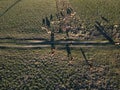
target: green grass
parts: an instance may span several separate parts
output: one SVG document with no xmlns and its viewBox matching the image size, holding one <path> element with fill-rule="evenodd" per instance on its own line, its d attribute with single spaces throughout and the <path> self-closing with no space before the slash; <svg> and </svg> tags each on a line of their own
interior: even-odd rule
<svg viewBox="0 0 120 90">
<path fill-rule="evenodd" d="M 51 14 L 54 14 L 56 12 L 55 1 L 56 0 L 44 0 L 46 1 L 40 0 L 34 0 L 36 1 L 30 0 L 23 0 L 21 1 L 6 13 L 4 16 L 0 17 L 0 37 L 14 37 L 19 38 L 24 37 L 22 38 L 27 37 L 32 37 L 30 38 L 37 36 L 35 37 L 40 37 L 40 35 L 44 37 L 46 35 L 40 34 L 45 32 L 43 31 L 41 31 L 41 22 L 43 17 L 48 16 Z M 12 4 L 17 0 L 0 0 L 0 13 L 3 13 L 4 11 L 5 10 Z"/>
<path fill-rule="evenodd" d="M 24 50 L 18 49 L 0 49 L 0 90 L 57 90 L 62 90 L 66 89 L 71 90 L 80 90 L 80 89 L 84 90 L 97 87 L 101 90 L 103 89 L 100 87 L 106 88 L 108 83 L 108 88 L 112 88 L 111 90 L 120 90 L 120 70 L 119 72 L 120 64 L 120 49 L 113 47 L 114 48 L 106 47 L 103 48 L 99 47 L 94 48 L 84 48 L 85 53 L 88 59 L 94 67 L 91 68 L 85 64 L 83 57 L 78 49 L 73 49 L 72 54 L 74 58 L 72 61 L 68 60 L 67 55 L 65 50 L 56 50 L 54 57 L 50 55 L 50 49 L 46 48 L 47 49 L 28 49 Z M 49 35 L 45 32 L 41 30 L 41 19 L 46 16 L 48 16 L 52 13 L 54 14 L 56 11 L 55 4 L 55 0 L 22 0 L 2 17 L 0 19 L 0 37 L 27 38 L 32 38 L 36 37 L 49 38 Z M 91 26 L 91 24 L 94 25 L 94 21 L 97 20 L 101 21 L 99 14 L 106 17 L 110 20 L 110 23 L 119 23 L 119 5 L 120 1 L 118 0 L 70 0 L 72 5 L 79 15 L 81 19 L 85 21 L 85 23 Z M 0 0 L 0 13 L 4 12 L 5 9 L 16 0 Z M 7 42 L 7 40 L 0 40 L 1 44 L 3 42 Z M 57 38 L 61 38 L 61 35 L 56 35 Z M 10 41 L 15 42 L 14 39 Z"/>
<path fill-rule="evenodd" d="M 120 11 L 119 7 L 120 9 L 119 3 L 120 5 L 120 0 L 70 0 L 71 3 L 74 8 L 81 18 L 81 19 L 86 21 L 86 23 L 94 23 L 95 20 L 101 21 L 101 20 L 100 16 L 104 16 L 106 18 L 111 22 L 109 23 L 115 24 L 119 24 L 120 22 L 119 13 L 120 15 Z"/>
<path fill-rule="evenodd" d="M 81 86 L 85 86 L 83 90 L 86 88 L 93 82 L 94 85 L 100 86 L 101 85 L 97 83 L 100 81 L 102 83 L 100 84 L 105 83 L 111 78 L 110 84 L 108 84 L 108 86 L 113 85 L 114 87 L 115 88 L 111 90 L 118 90 L 120 85 L 119 80 L 120 73 L 119 71 L 120 65 L 119 61 L 120 59 L 119 57 L 120 53 L 118 49 L 116 48 L 112 49 L 108 48 L 103 49 L 99 48 L 84 48 L 84 50 L 86 54 L 88 59 L 92 61 L 93 67 L 92 69 L 96 71 L 92 71 L 88 66 L 86 66 L 81 54 L 79 50 L 72 50 L 72 54 L 74 58 L 71 65 L 69 61 L 66 56 L 66 51 L 62 50 L 57 50 L 54 56 L 49 55 L 50 50 L 48 49 L 36 49 L 28 50 L 8 49 L 1 49 L 0 52 L 0 90 L 7 90 L 9 89 L 14 90 L 12 89 L 21 90 L 47 90 L 45 89 L 53 90 L 58 88 L 61 90 L 64 88 L 75 90 L 80 90 L 78 89 L 83 87 Z M 102 69 L 104 70 L 99 72 L 100 71 L 102 67 L 106 67 Z M 86 78 L 84 76 L 85 74 Z M 96 78 L 96 80 L 93 79 Z M 105 86 L 104 84 L 103 87 Z"/>
</svg>

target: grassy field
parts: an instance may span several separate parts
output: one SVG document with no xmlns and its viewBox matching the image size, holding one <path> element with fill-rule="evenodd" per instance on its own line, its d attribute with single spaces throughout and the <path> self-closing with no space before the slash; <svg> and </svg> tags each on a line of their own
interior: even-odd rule
<svg viewBox="0 0 120 90">
<path fill-rule="evenodd" d="M 108 23 L 107 24 L 107 25 L 111 25 L 120 24 L 120 19 L 119 17 L 120 11 L 119 7 L 120 9 L 119 3 L 120 5 L 120 0 L 88 0 L 90 1 L 86 0 L 70 0 L 71 3 L 77 13 L 80 17 L 81 19 L 88 29 L 94 28 L 95 22 L 96 21 L 98 21 L 104 24 L 105 24 L 107 23 L 100 17 L 104 17 L 110 22 Z"/>
<path fill-rule="evenodd" d="M 91 23 L 93 24 L 95 20 L 101 21 L 101 18 L 99 17 L 103 16 L 109 20 L 110 22 L 110 24 L 119 24 L 120 22 L 119 13 L 120 15 L 120 11 L 119 7 L 120 9 L 119 3 L 120 5 L 120 0 L 70 0 L 71 3 L 74 8 L 81 18 L 81 19 L 87 21 L 85 22 L 90 24 Z"/>
<path fill-rule="evenodd" d="M 41 25 L 42 19 L 43 17 L 48 16 L 53 13 L 53 15 L 56 11 L 55 2 L 55 0 L 48 0 L 42 1 L 44 0 L 38 0 L 32 1 L 34 0 L 22 0 L 17 4 L 4 15 L 5 16 L 0 17 L 0 37 L 10 37 L 21 38 L 28 37 L 28 38 L 44 36 L 43 37 L 46 35 L 41 34 L 41 32 L 44 33 L 44 31 L 41 31 Z M 9 6 L 13 4 L 16 0 L 0 0 L 0 14 L 4 12 Z"/>
<path fill-rule="evenodd" d="M 112 88 L 108 90 L 118 90 L 118 89 L 120 85 L 119 81 L 120 79 L 120 70 L 119 72 L 120 65 L 120 61 L 119 63 L 120 57 L 120 53 L 118 49 L 116 48 L 107 48 L 103 49 L 99 48 L 84 48 L 84 50 L 87 56 L 88 60 L 90 60 L 93 66 L 91 69 L 89 66 L 85 65 L 85 62 L 79 50 L 72 50 L 72 54 L 74 58 L 72 61 L 67 60 L 66 51 L 62 50 L 57 50 L 54 56 L 49 55 L 50 50 L 48 49 L 35 49 L 29 50 L 9 49 L 1 49 L 0 52 L 0 89 L 3 90 L 54 90 L 64 90 L 62 89 L 69 90 L 79 90 L 81 89 L 86 90 L 87 88 L 91 88 L 97 90 L 101 88 L 102 88 Z"/>
<path fill-rule="evenodd" d="M 65 49 L 57 49 L 54 55 L 50 55 L 50 51 L 52 51 L 48 48 L 40 49 L 17 49 L 11 48 L 12 49 L 3 48 L 5 49 L 0 48 L 0 90 L 119 90 L 120 88 L 120 48 L 114 47 L 92 47 L 90 48 L 83 48 L 84 51 L 92 67 L 86 65 L 85 61 L 79 49 L 73 48 L 72 51 L 73 60 L 69 60 L 66 53 Z M 6 44 L 10 45 L 9 41 L 16 44 L 17 39 L 14 40 L 8 38 L 48 38 L 50 37 L 45 31 L 41 30 L 41 21 L 43 17 L 48 16 L 52 13 L 55 14 L 56 10 L 55 0 L 22 0 L 2 17 L 0 17 L 0 38 L 7 38 L 9 39 L 1 39 L 0 42 L 4 44 L 4 43 L 9 42 Z M 119 16 L 120 12 L 119 8 L 120 0 L 69 0 L 75 10 L 82 20 L 86 23 L 88 27 L 94 25 L 94 20 L 102 21 L 100 15 L 104 16 L 109 19 L 111 24 L 116 24 L 120 23 Z M 16 0 L 0 0 L 0 14 L 9 7 L 9 5 L 13 4 Z M 55 36 L 58 38 L 64 37 L 63 33 Z"/>
</svg>

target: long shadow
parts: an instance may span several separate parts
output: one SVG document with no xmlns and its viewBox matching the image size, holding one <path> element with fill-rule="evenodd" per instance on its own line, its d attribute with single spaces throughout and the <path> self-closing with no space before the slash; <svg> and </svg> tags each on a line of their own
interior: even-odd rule
<svg viewBox="0 0 120 90">
<path fill-rule="evenodd" d="M 4 11 L 0 16 L 1 17 L 5 15 L 8 11 L 18 3 L 22 0 L 18 0 L 15 2 Z"/>
<path fill-rule="evenodd" d="M 5 39 L 10 40 L 41 40 L 50 41 L 48 39 L 42 38 L 19 38 L 7 37 L 0 37 L 0 40 L 7 40 Z"/>
</svg>

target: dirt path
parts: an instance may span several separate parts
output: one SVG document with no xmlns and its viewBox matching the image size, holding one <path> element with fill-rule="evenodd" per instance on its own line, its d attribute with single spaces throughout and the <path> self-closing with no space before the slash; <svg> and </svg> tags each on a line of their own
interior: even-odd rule
<svg viewBox="0 0 120 90">
<path fill-rule="evenodd" d="M 42 40 L 35 40 L 37 39 L 31 40 L 15 40 L 15 41 L 11 39 L 7 40 L 9 39 L 3 39 L 5 40 L 0 40 L 0 48 L 4 49 L 5 48 L 16 48 L 23 49 L 21 48 L 25 49 L 32 48 L 30 49 L 35 48 L 50 48 L 52 43 L 54 42 Z M 111 44 L 107 41 L 100 41 L 102 42 L 98 41 L 100 42 L 96 41 L 83 41 L 69 40 L 68 41 L 64 40 L 57 40 L 59 41 L 54 41 L 55 46 L 58 48 L 64 48 L 66 44 L 70 44 L 70 47 L 76 48 L 83 47 L 99 47 L 97 46 L 102 47 L 106 45 L 107 46 L 112 46 L 114 45 L 109 45 Z"/>
</svg>

